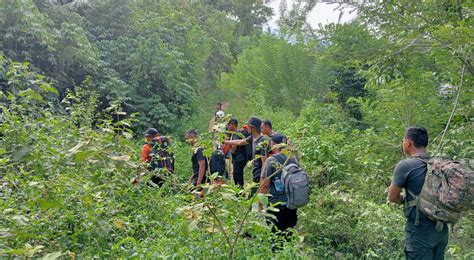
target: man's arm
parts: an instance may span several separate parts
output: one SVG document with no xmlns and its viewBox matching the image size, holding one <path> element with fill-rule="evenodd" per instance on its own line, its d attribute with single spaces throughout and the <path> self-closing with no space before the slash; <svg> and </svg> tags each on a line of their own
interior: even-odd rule
<svg viewBox="0 0 474 260">
<path fill-rule="evenodd" d="M 388 193 L 388 200 L 396 204 L 403 204 L 404 200 L 404 197 L 401 192 L 401 188 L 400 188 L 396 186 L 392 183 L 389 188 Z"/>
<path fill-rule="evenodd" d="M 272 160 L 267 160 L 263 165 L 261 173 L 261 176 L 259 186 L 258 193 L 268 193 L 270 185 L 270 178 L 267 177 L 270 176 L 274 173 L 274 167 L 272 167 Z"/>
<path fill-rule="evenodd" d="M 198 161 L 199 167 L 199 171 L 198 178 L 196 184 L 196 186 L 200 186 L 202 182 L 203 178 L 205 174 L 205 160 L 200 160 Z"/>
<path fill-rule="evenodd" d="M 244 139 L 240 139 L 238 140 L 224 140 L 224 144 L 228 144 L 233 145 L 240 146 L 248 144 L 246 140 Z"/>
<path fill-rule="evenodd" d="M 388 200 L 396 204 L 403 204 L 404 200 L 404 196 L 401 193 L 402 188 L 406 187 L 406 182 L 409 170 L 409 169 L 405 161 L 400 161 L 396 166 L 394 170 L 393 177 L 388 192 Z"/>
<path fill-rule="evenodd" d="M 262 163 L 264 166 L 267 160 L 267 156 L 263 156 L 262 154 L 261 161 L 262 159 Z"/>
</svg>

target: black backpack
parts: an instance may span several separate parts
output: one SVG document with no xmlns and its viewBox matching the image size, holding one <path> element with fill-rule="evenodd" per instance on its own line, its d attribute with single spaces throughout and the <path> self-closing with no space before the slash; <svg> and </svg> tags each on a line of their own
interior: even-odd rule
<svg viewBox="0 0 474 260">
<path fill-rule="evenodd" d="M 219 149 L 216 149 L 212 154 L 210 160 L 210 171 L 211 175 L 217 172 L 218 174 L 218 176 L 223 176 L 225 172 L 225 156 L 223 152 Z"/>
<path fill-rule="evenodd" d="M 250 143 L 245 145 L 244 146 L 246 159 L 247 163 L 248 161 L 252 161 L 253 159 L 252 144 Z M 241 132 L 244 136 L 246 138 L 251 135 L 248 131 L 241 131 Z"/>
<path fill-rule="evenodd" d="M 153 139 L 150 143 L 152 149 L 150 155 L 151 161 L 150 159 L 149 169 L 152 170 L 159 168 L 166 168 L 170 172 L 174 172 L 174 162 L 175 164 L 174 156 L 168 149 L 171 144 L 170 140 L 167 136 L 163 136 L 157 139 Z"/>
</svg>

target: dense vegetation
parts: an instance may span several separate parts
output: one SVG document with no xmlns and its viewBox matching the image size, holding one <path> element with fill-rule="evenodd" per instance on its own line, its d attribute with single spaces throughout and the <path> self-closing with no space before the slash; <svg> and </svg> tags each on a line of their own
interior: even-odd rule
<svg viewBox="0 0 474 260">
<path fill-rule="evenodd" d="M 0 257 L 136 257 L 219 258 L 226 257 L 281 258 L 398 257 L 403 255 L 404 217 L 399 207 L 386 203 L 386 192 L 394 165 L 401 159 L 400 142 L 405 127 L 412 124 L 424 125 L 430 132 L 430 152 L 460 160 L 473 167 L 474 150 L 473 111 L 472 17 L 473 5 L 470 1 L 372 1 L 355 7 L 359 17 L 349 24 L 330 24 L 314 30 L 304 22 L 313 3 L 282 7 L 278 33 L 265 33 L 262 27 L 273 11 L 258 0 L 176 1 L 3 1 L 0 5 L 0 123 Z M 209 187 L 203 200 L 189 192 L 190 148 L 180 141 L 185 129 L 193 127 L 205 132 L 215 101 L 228 101 L 226 112 L 234 114 L 242 122 L 251 115 L 273 119 L 275 130 L 287 134 L 293 142 L 312 181 L 311 203 L 299 211 L 298 233 L 283 251 L 270 251 L 269 229 L 262 214 L 250 209 L 259 197 L 247 201 L 236 186 Z M 130 181 L 141 168 L 138 160 L 141 132 L 150 125 L 175 137 L 173 149 L 177 157 L 177 171 L 160 189 L 145 185 L 148 174 L 138 186 Z M 468 211 L 451 232 L 447 256 L 473 258 L 474 214 Z"/>
</svg>

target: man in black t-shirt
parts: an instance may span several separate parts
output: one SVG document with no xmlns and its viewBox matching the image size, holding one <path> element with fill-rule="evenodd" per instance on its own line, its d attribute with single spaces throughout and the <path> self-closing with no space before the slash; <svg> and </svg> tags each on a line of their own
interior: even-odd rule
<svg viewBox="0 0 474 260">
<path fill-rule="evenodd" d="M 424 162 L 430 157 L 426 152 L 426 147 L 428 143 L 428 133 L 423 127 L 411 126 L 406 131 L 402 146 L 404 153 L 411 157 L 402 160 L 398 163 L 395 168 L 392 181 L 389 190 L 388 199 L 392 202 L 398 204 L 402 204 L 414 199 L 408 194 L 406 196 L 402 194 L 401 189 L 409 190 L 415 195 L 420 195 L 427 170 L 427 164 Z M 405 253 L 407 259 L 444 259 L 444 252 L 448 242 L 448 227 L 444 223 L 441 231 L 437 231 L 436 226 L 436 222 L 427 218 L 423 213 L 419 212 L 419 225 L 415 224 L 416 214 L 416 207 L 405 207 L 404 212 L 407 219 L 405 229 L 406 233 L 405 242 Z"/>
<path fill-rule="evenodd" d="M 258 193 L 266 193 L 270 194 L 269 201 L 279 211 L 267 211 L 267 213 L 272 215 L 275 217 L 267 217 L 267 222 L 272 225 L 272 232 L 286 240 L 291 236 L 291 231 L 287 230 L 295 227 L 297 222 L 297 209 L 290 209 L 285 206 L 288 200 L 286 194 L 284 185 L 281 180 L 281 176 L 282 172 L 281 167 L 291 164 L 299 165 L 298 161 L 294 158 L 287 159 L 287 156 L 281 152 L 284 147 L 276 147 L 276 145 L 282 145 L 287 144 L 287 138 L 284 134 L 274 133 L 270 139 L 270 143 L 273 148 L 272 151 L 272 156 L 267 159 L 261 174 L 261 181 Z M 277 241 L 273 240 L 273 248 L 281 248 L 281 240 Z"/>
<path fill-rule="evenodd" d="M 232 145 L 241 146 L 249 144 L 253 145 L 252 146 L 252 157 L 253 161 L 252 166 L 252 171 L 253 181 L 257 183 L 260 181 L 261 170 L 264 163 L 266 159 L 267 154 L 266 147 L 268 141 L 266 137 L 262 135 L 261 131 L 261 127 L 262 121 L 257 117 L 250 117 L 248 121 L 248 127 L 249 125 L 251 135 L 244 139 L 238 140 L 225 140 L 224 143 Z"/>
<path fill-rule="evenodd" d="M 232 155 L 233 177 L 235 184 L 242 187 L 244 184 L 244 169 L 246 165 L 247 161 L 245 147 L 243 146 L 232 145 L 230 150 Z M 228 121 L 228 130 L 234 132 L 238 132 L 238 123 L 237 119 L 233 118 Z M 230 134 L 230 140 L 241 140 L 242 138 L 236 134 Z"/>
<path fill-rule="evenodd" d="M 206 182 L 206 174 L 208 165 L 207 160 L 203 153 L 203 147 L 194 147 L 197 143 L 198 139 L 198 134 L 196 130 L 192 129 L 187 132 L 185 138 L 187 143 L 193 146 L 193 154 L 191 159 L 192 163 L 193 172 L 190 179 L 194 186 L 200 188 L 201 184 Z"/>
</svg>

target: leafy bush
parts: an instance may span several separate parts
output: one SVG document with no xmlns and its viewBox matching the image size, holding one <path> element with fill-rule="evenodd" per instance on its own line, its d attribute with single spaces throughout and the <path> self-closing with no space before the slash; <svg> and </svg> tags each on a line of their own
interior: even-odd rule
<svg viewBox="0 0 474 260">
<path fill-rule="evenodd" d="M 130 181 L 139 169 L 137 162 L 138 146 L 130 139 L 132 135 L 127 128 L 134 117 L 112 123 L 110 116 L 121 112 L 112 107 L 104 117 L 93 116 L 94 126 L 88 123 L 92 118 L 84 118 L 82 122 L 77 115 L 97 105 L 93 95 L 70 92 L 63 113 L 49 111 L 47 103 L 33 103 L 14 94 L 4 96 L 2 134 L 0 154 L 1 182 L 1 234 L 0 255 L 21 256 L 31 257 L 45 255 L 51 257 L 67 256 L 76 257 L 178 257 L 215 258 L 251 255 L 263 257 L 271 254 L 269 229 L 262 214 L 251 209 L 256 200 L 245 200 L 239 188 L 231 186 L 207 186 L 205 199 L 197 198 L 186 182 L 189 165 L 189 149 L 178 142 L 173 148 L 178 158 L 177 173 L 169 177 L 164 187 L 158 189 L 147 184 L 149 174 L 145 175 L 139 185 L 133 186 Z M 296 239 L 276 255 L 286 258 L 301 254 Z M 16 84 L 7 80 L 8 84 Z"/>
<path fill-rule="evenodd" d="M 402 256 L 404 229 L 404 218 L 396 207 L 386 204 L 378 204 L 370 201 L 354 193 L 341 192 L 334 184 L 326 187 L 313 189 L 311 204 L 304 208 L 304 214 L 300 214 L 300 226 L 304 227 L 305 236 L 308 242 L 314 249 L 315 255 L 332 258 L 337 257 L 350 258 L 369 257 L 398 258 Z"/>
</svg>

